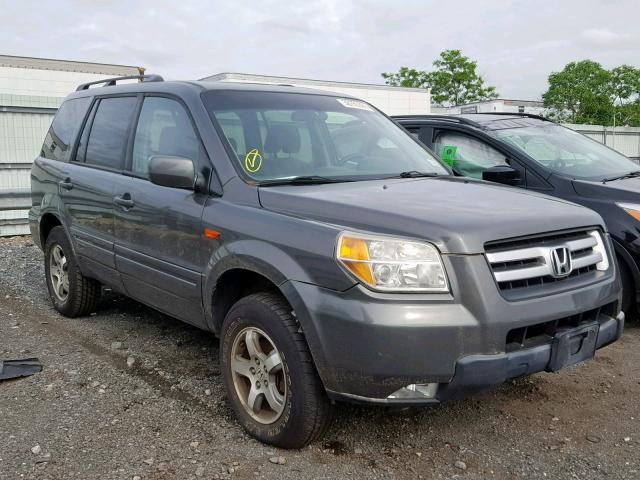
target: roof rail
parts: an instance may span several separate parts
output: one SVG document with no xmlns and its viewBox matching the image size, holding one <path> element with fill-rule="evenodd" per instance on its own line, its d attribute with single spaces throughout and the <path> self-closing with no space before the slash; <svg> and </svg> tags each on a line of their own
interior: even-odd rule
<svg viewBox="0 0 640 480">
<path fill-rule="evenodd" d="M 90 86 L 95 85 L 104 84 L 105 87 L 110 86 L 115 86 L 117 81 L 138 79 L 141 82 L 160 82 L 164 81 L 163 77 L 159 75 L 155 74 L 149 74 L 147 75 L 142 75 L 126 76 L 110 78 L 91 82 L 84 83 L 80 85 L 76 88 L 76 91 L 88 90 Z"/>
<path fill-rule="evenodd" d="M 493 115 L 516 116 L 521 116 L 526 117 L 533 118 L 545 121 L 553 121 L 543 116 L 524 112 L 472 112 L 470 113 L 459 114 L 462 115 Z"/>
<path fill-rule="evenodd" d="M 413 115 L 396 115 L 392 116 L 393 119 L 398 120 L 404 120 L 402 119 L 411 120 L 433 120 L 454 122 L 464 124 L 475 125 L 476 123 L 469 119 L 464 117 L 460 117 L 459 114 L 415 114 Z"/>
<path fill-rule="evenodd" d="M 413 115 L 391 116 L 396 120 L 420 120 L 424 121 L 433 120 L 453 122 L 463 124 L 476 126 L 482 123 L 485 123 L 474 119 L 473 117 L 482 115 L 491 116 L 518 116 L 537 119 L 543 121 L 554 123 L 553 120 L 542 116 L 528 113 L 514 112 L 475 112 L 460 114 L 456 113 L 450 114 L 431 114 Z"/>
</svg>

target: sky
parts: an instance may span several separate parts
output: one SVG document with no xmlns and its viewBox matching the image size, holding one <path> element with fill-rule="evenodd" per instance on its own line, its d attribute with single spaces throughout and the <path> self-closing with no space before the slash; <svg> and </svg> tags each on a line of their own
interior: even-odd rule
<svg viewBox="0 0 640 480">
<path fill-rule="evenodd" d="M 548 73 L 561 70 L 567 62 L 588 59 L 598 61 L 607 69 L 624 63 L 640 67 L 640 0 L 555 0 L 413 1 L 318 0 L 286 1 L 217 0 L 63 1 L 0 0 L 2 27 L 0 31 L 0 54 L 51 58 L 142 66 L 169 79 L 195 79 L 221 72 L 234 72 L 368 83 L 384 83 L 379 73 L 396 71 L 403 66 L 429 70 L 434 60 L 443 49 L 457 49 L 478 62 L 478 70 L 488 84 L 496 86 L 501 98 L 536 100 L 546 90 Z"/>
</svg>

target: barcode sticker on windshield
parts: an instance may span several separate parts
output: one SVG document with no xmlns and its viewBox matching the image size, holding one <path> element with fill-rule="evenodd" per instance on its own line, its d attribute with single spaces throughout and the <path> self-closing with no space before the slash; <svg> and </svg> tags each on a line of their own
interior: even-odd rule
<svg viewBox="0 0 640 480">
<path fill-rule="evenodd" d="M 341 104 L 346 107 L 351 108 L 362 109 L 360 110 L 375 111 L 370 105 L 365 102 L 356 99 L 342 98 L 335 99 Z"/>
</svg>

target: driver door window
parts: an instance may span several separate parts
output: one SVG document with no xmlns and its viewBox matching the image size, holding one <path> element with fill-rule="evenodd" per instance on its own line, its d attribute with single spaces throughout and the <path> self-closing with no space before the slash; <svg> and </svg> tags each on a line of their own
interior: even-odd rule
<svg viewBox="0 0 640 480">
<path fill-rule="evenodd" d="M 463 175 L 475 178 L 481 179 L 484 171 L 489 168 L 498 165 L 509 165 L 505 155 L 492 147 L 481 141 L 466 135 L 455 132 L 439 132 L 434 142 L 434 150 L 444 163 L 448 164 L 458 172 Z"/>
<path fill-rule="evenodd" d="M 144 101 L 136 129 L 133 150 L 132 172 L 147 179 L 150 158 L 156 155 L 178 156 L 190 159 L 197 163 L 201 148 L 200 143 L 186 111 L 179 102 L 165 97 L 147 97 Z"/>
</svg>

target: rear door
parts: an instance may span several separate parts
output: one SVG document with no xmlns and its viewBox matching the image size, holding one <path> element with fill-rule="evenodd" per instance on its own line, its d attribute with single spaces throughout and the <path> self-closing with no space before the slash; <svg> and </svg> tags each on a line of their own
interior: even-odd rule
<svg viewBox="0 0 640 480">
<path fill-rule="evenodd" d="M 114 220 L 113 197 L 116 184 L 127 179 L 121 175 L 124 167 L 126 147 L 137 101 L 136 96 L 99 98 L 95 100 L 85 123 L 72 159 L 65 167 L 59 183 L 59 189 L 61 201 L 61 212 L 73 238 L 76 248 L 76 253 L 84 272 L 117 289 L 122 289 L 119 277 L 115 270 L 114 241 Z"/>
<path fill-rule="evenodd" d="M 189 190 L 153 185 L 148 178 L 149 159 L 155 155 L 169 155 L 190 158 L 195 162 L 196 172 L 209 166 L 205 152 L 187 108 L 177 99 L 164 96 L 146 95 L 141 106 L 129 151 L 127 182 L 119 185 L 115 195 L 117 203 L 115 216 L 116 242 L 116 263 L 128 295 L 190 323 L 204 326 L 204 316 L 201 298 L 201 274 L 208 259 L 203 258 L 202 214 L 207 195 Z"/>
</svg>

